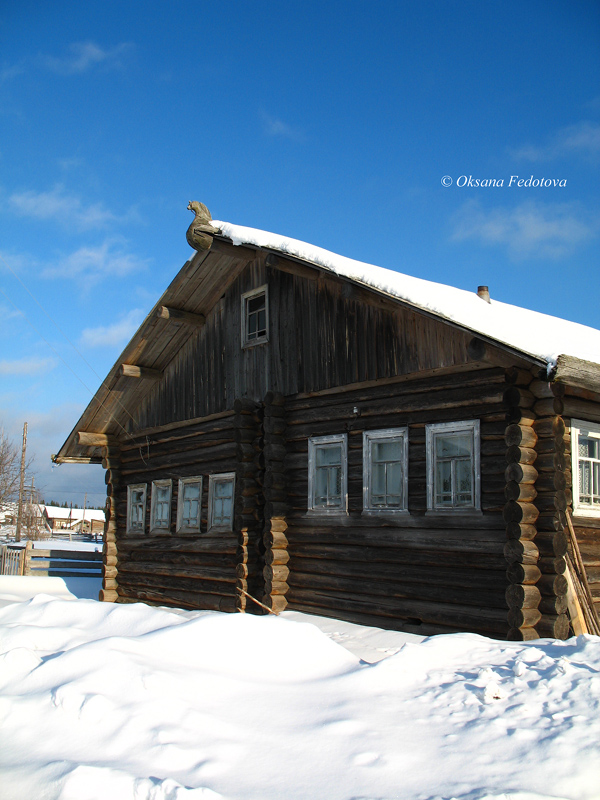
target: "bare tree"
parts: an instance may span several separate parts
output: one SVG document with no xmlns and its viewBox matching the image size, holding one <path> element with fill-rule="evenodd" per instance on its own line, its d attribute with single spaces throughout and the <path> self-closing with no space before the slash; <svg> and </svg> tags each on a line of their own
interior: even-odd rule
<svg viewBox="0 0 600 800">
<path fill-rule="evenodd" d="M 18 492 L 20 475 L 20 461 L 21 455 L 20 448 L 14 443 L 10 439 L 5 433 L 3 428 L 0 428 L 0 507 L 9 501 L 14 499 Z"/>
</svg>

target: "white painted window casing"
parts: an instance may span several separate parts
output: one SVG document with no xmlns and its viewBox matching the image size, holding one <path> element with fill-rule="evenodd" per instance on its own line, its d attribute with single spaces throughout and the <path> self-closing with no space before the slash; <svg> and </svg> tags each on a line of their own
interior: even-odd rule
<svg viewBox="0 0 600 800">
<path fill-rule="evenodd" d="M 145 529 L 146 507 L 147 484 L 143 483 L 141 484 L 129 485 L 127 488 L 127 521 L 126 530 L 128 534 L 137 533 L 144 533 Z"/>
<path fill-rule="evenodd" d="M 208 531 L 233 531 L 235 477 L 235 473 L 223 473 L 209 476 L 208 503 Z"/>
<path fill-rule="evenodd" d="M 406 427 L 402 428 L 367 431 L 363 432 L 363 514 L 408 514 L 407 504 L 408 486 L 408 432 Z"/>
<path fill-rule="evenodd" d="M 428 512 L 480 510 L 480 420 L 468 420 L 466 421 L 430 424 L 426 426 L 427 490 L 427 504 Z"/>
<path fill-rule="evenodd" d="M 264 285 L 242 295 L 241 320 L 242 329 L 241 334 L 243 348 L 249 347 L 267 342 L 269 338 L 269 317 L 268 286 Z"/>
<path fill-rule="evenodd" d="M 577 516 L 600 517 L 600 424 L 571 419 L 571 443 L 573 498 L 573 513 Z"/>
<path fill-rule="evenodd" d="M 178 486 L 177 521 L 176 528 L 178 532 L 200 532 L 201 518 L 201 510 L 202 488 L 203 482 L 201 476 L 192 477 L 179 479 Z"/>
<path fill-rule="evenodd" d="M 308 438 L 308 512 L 316 514 L 334 514 L 347 513 L 348 504 L 347 483 L 347 437 L 345 433 L 336 435 Z"/>
<path fill-rule="evenodd" d="M 171 479 L 152 481 L 151 504 L 151 521 L 150 528 L 151 532 L 169 532 L 171 519 L 171 503 L 172 483 Z"/>
</svg>

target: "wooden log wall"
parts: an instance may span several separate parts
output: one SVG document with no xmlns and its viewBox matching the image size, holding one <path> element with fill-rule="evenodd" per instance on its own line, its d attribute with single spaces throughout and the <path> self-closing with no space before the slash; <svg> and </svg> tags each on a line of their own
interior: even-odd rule
<svg viewBox="0 0 600 800">
<path fill-rule="evenodd" d="M 100 601 L 114 602 L 118 599 L 117 586 L 118 571 L 117 566 L 118 555 L 117 542 L 117 496 L 121 479 L 120 468 L 120 450 L 116 447 L 103 447 L 103 459 L 102 464 L 105 471 L 105 481 L 107 488 L 107 498 L 105 508 L 105 520 L 103 540 L 103 567 L 102 588 L 99 595 Z"/>
<path fill-rule="evenodd" d="M 277 613 L 287 608 L 286 592 L 290 589 L 285 579 L 287 577 L 286 566 L 289 559 L 288 547 L 286 514 L 288 510 L 287 503 L 286 477 L 284 471 L 284 463 L 286 452 L 286 435 L 285 400 L 283 395 L 270 392 L 265 396 L 264 411 L 264 447 L 265 469 L 264 494 L 265 501 L 263 538 L 265 551 L 264 582 L 263 604 Z"/>
<path fill-rule="evenodd" d="M 261 534 L 260 490 L 257 451 L 260 447 L 260 418 L 255 405 L 240 402 L 235 409 L 202 419 L 150 429 L 121 442 L 120 459 L 120 483 L 111 486 L 111 516 L 108 530 L 115 540 L 106 542 L 107 554 L 116 558 L 112 582 L 104 587 L 116 593 L 118 602 L 142 601 L 152 604 L 230 611 L 245 607 L 246 599 L 240 589 L 262 593 L 262 566 L 256 554 L 256 546 Z M 232 532 L 208 532 L 208 475 L 235 472 L 234 523 Z M 179 478 L 203 476 L 200 533 L 176 533 Z M 151 482 L 163 479 L 172 479 L 171 522 L 169 531 L 150 534 Z M 126 533 L 127 485 L 147 483 L 146 523 L 144 533 L 135 535 Z"/>
<path fill-rule="evenodd" d="M 505 594 L 507 582 L 504 548 L 506 526 L 503 521 L 506 412 L 503 396 L 506 388 L 504 369 L 492 368 L 475 372 L 440 375 L 424 379 L 366 387 L 346 392 L 300 395 L 285 400 L 286 429 L 285 484 L 288 488 L 287 530 L 278 533 L 277 554 L 266 568 L 273 592 L 284 591 L 288 608 L 370 624 L 427 634 L 468 630 L 505 639 L 508 629 Z M 427 423 L 476 419 L 481 423 L 481 512 L 427 514 L 425 428 Z M 400 516 L 362 516 L 362 431 L 409 426 L 409 463 L 408 514 Z M 308 436 L 347 433 L 349 515 L 332 518 L 307 515 Z"/>
<path fill-rule="evenodd" d="M 540 594 L 540 618 L 535 625 L 538 635 L 544 637 L 567 638 L 569 634 L 569 619 L 567 613 L 567 581 L 565 576 L 567 544 L 566 527 L 566 508 L 571 502 L 571 486 L 570 463 L 566 450 L 565 424 L 562 415 L 563 406 L 560 398 L 564 393 L 564 386 L 542 380 L 533 381 L 530 388 L 535 398 L 533 409 L 537 417 L 533 425 L 537 435 L 536 450 L 537 454 L 536 467 L 539 474 L 536 483 L 537 494 L 536 505 L 539 511 L 535 541 L 539 554 L 538 565 L 542 574 L 537 583 Z"/>
<path fill-rule="evenodd" d="M 507 407 L 505 439 L 506 447 L 505 493 L 506 503 L 503 514 L 506 525 L 506 541 L 504 552 L 508 564 L 506 598 L 508 608 L 509 640 L 526 640 L 539 638 L 535 626 L 541 618 L 539 607 L 541 596 L 537 584 L 542 574 L 537 564 L 539 555 L 536 543 L 538 510 L 534 503 L 537 496 L 535 485 L 539 475 L 535 466 L 537 436 L 534 425 L 536 417 L 533 407 L 536 399 L 529 388 L 534 378 L 531 372 L 514 369 L 506 371 L 509 385 L 503 397 Z"/>
</svg>

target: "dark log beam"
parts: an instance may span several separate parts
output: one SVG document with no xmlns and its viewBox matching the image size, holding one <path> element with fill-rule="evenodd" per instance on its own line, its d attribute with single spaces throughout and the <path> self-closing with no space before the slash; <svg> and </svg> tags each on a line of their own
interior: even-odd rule
<svg viewBox="0 0 600 800">
<path fill-rule="evenodd" d="M 161 319 L 171 320 L 189 325 L 195 327 L 200 328 L 205 325 L 206 319 L 203 314 L 198 314 L 166 306 L 160 306 L 157 310 L 157 317 Z"/>
<path fill-rule="evenodd" d="M 120 369 L 120 374 L 125 377 L 139 378 L 157 381 L 162 378 L 163 371 L 137 365 L 121 364 Z"/>
</svg>

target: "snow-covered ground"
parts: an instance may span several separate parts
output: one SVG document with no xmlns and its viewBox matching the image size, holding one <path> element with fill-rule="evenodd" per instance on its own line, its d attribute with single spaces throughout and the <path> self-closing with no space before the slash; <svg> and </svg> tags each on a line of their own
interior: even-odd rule
<svg viewBox="0 0 600 800">
<path fill-rule="evenodd" d="M 427 639 L 288 612 L 277 618 L 207 612 L 176 612 L 141 605 L 117 605 L 73 598 L 63 585 L 14 584 L 18 579 L 0 579 L 0 594 L 13 601 L 0 609 L 0 798 L 6 800 L 391 800 L 445 798 L 511 800 L 592 800 L 600 797 L 600 637 L 584 636 L 565 642 L 506 643 L 468 634 L 431 637 Z M 54 592 L 23 599 L 39 590 Z"/>
</svg>

